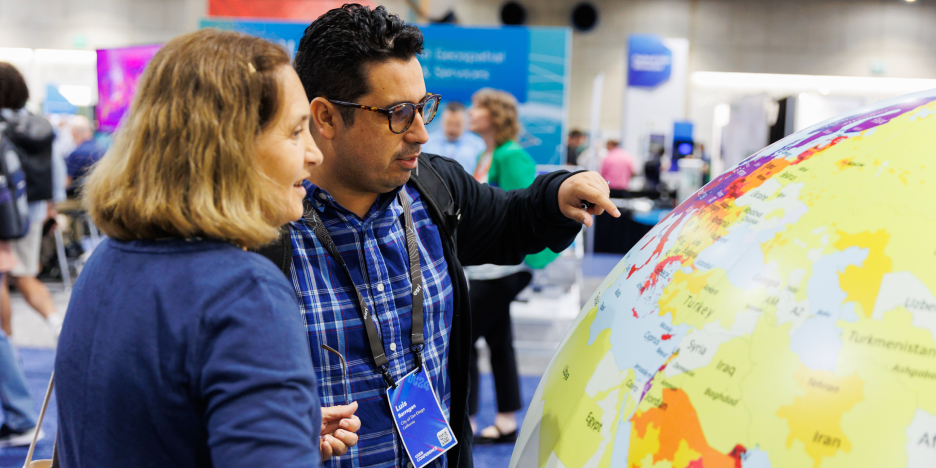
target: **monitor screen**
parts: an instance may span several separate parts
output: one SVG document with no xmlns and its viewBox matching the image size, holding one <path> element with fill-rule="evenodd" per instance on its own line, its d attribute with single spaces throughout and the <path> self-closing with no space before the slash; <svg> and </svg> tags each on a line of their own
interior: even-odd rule
<svg viewBox="0 0 936 468">
<path fill-rule="evenodd" d="M 96 114 L 99 125 L 99 130 L 112 133 L 120 123 L 122 118 L 129 108 L 136 90 L 138 80 L 149 61 L 161 46 L 157 44 L 131 47 L 110 49 L 97 49 L 97 66 L 99 102 L 96 110 Z"/>
<path fill-rule="evenodd" d="M 694 150 L 693 144 L 684 142 L 677 145 L 677 150 L 678 156 L 682 157 L 683 156 L 687 156 L 692 154 Z"/>
</svg>

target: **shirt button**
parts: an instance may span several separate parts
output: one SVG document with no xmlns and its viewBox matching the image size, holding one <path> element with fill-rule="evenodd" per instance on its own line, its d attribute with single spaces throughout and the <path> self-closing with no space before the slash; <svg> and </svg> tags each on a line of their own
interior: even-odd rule
<svg viewBox="0 0 936 468">
<path fill-rule="evenodd" d="M 327 195 L 323 192 L 320 192 L 319 194 L 319 198 L 322 200 L 326 200 L 327 199 Z"/>
<path fill-rule="evenodd" d="M 390 350 L 392 351 L 396 351 L 397 346 L 396 343 L 391 343 L 390 346 Z"/>
<path fill-rule="evenodd" d="M 377 285 L 377 290 L 383 292 L 385 288 L 382 282 Z"/>
</svg>

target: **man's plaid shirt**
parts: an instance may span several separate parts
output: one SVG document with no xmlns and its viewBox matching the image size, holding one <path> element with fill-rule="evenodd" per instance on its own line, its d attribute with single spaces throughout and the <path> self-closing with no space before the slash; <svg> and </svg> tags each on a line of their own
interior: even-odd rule
<svg viewBox="0 0 936 468">
<path fill-rule="evenodd" d="M 409 459 L 393 423 L 386 395 L 386 385 L 375 365 L 352 284 L 342 268 L 319 243 L 311 227 L 301 220 L 290 224 L 293 251 L 291 278 L 305 323 L 323 407 L 359 402 L 358 415 L 362 423 L 359 442 L 343 456 L 333 458 L 325 465 L 333 467 L 406 467 Z M 307 197 L 319 214 L 351 272 L 354 281 L 371 309 L 389 362 L 391 375 L 397 380 L 414 369 L 414 356 L 410 349 L 412 300 L 408 258 L 401 207 L 395 191 L 380 196 L 363 219 L 343 208 L 325 191 L 306 181 Z M 438 230 L 415 188 L 403 186 L 411 202 L 424 281 L 424 364 L 445 414 L 449 419 L 450 391 L 447 363 L 453 307 L 453 289 Z M 348 362 L 348 376 L 344 378 L 340 358 L 320 346 L 326 345 L 340 352 Z M 446 467 L 445 456 L 437 459 L 431 466 Z M 351 401 L 345 401 L 346 390 Z"/>
</svg>

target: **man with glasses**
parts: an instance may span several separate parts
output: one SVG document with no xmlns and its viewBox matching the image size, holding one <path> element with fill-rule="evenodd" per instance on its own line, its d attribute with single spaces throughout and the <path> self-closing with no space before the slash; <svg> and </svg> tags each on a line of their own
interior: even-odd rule
<svg viewBox="0 0 936 468">
<path fill-rule="evenodd" d="M 288 235 L 262 251 L 289 275 L 299 300 L 324 406 L 359 403 L 359 443 L 345 455 L 328 461 L 328 466 L 399 467 L 425 465 L 416 452 L 411 458 L 394 421 L 388 395 L 415 370 L 428 380 L 442 415 L 455 433 L 439 432 L 439 444 L 450 445 L 453 434 L 458 444 L 425 466 L 471 468 L 471 430 L 467 419 L 468 363 L 471 340 L 467 285 L 461 266 L 487 263 L 516 264 L 527 254 L 550 248 L 557 252 L 569 246 L 582 225 L 605 209 L 618 212 L 610 202 L 606 183 L 595 173 L 555 173 L 541 176 L 527 189 L 509 192 L 479 184 L 453 160 L 419 153 L 428 136 L 425 127 L 436 113 L 440 96 L 427 92 L 417 55 L 422 52 L 422 32 L 379 7 L 374 9 L 352 4 L 327 12 L 307 28 L 298 48 L 295 67 L 311 100 L 312 134 L 324 159 L 304 184 L 307 205 L 304 219 L 289 224 Z"/>
</svg>

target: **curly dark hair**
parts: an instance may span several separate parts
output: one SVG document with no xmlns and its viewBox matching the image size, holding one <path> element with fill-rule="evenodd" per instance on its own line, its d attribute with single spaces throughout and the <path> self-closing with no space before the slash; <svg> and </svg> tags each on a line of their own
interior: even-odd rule
<svg viewBox="0 0 936 468">
<path fill-rule="evenodd" d="M 5 62 L 0 62 L 0 109 L 9 109 L 18 110 L 24 107 L 29 97 L 29 91 L 25 81 L 22 75 L 12 64 Z"/>
<path fill-rule="evenodd" d="M 297 49 L 294 65 L 310 100 L 319 97 L 352 102 L 371 92 L 365 71 L 368 65 L 395 59 L 407 61 L 423 52 L 423 35 L 417 27 L 404 23 L 399 16 L 388 13 L 382 5 L 374 9 L 358 4 L 345 4 L 340 8 L 332 9 L 321 16 L 307 27 Z M 344 121 L 349 126 L 353 125 L 356 109 L 341 106 L 339 110 Z"/>
</svg>

